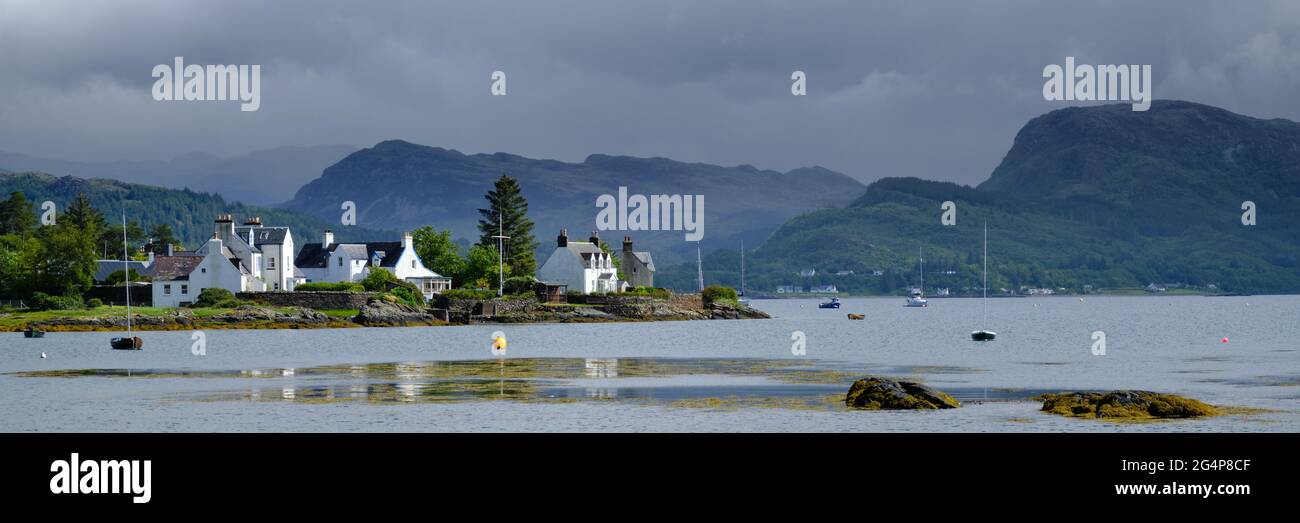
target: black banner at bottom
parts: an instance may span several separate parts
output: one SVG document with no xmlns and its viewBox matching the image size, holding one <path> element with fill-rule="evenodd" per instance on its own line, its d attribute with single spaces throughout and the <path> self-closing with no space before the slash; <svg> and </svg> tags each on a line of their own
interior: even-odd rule
<svg viewBox="0 0 1300 523">
<path fill-rule="evenodd" d="M 1018 506 L 1042 504 L 1196 509 L 1278 503 L 1294 497 L 1297 434 L 424 434 L 7 434 L 0 437 L 0 456 L 5 464 L 2 491 L 9 509 L 29 505 L 59 508 L 89 508 L 105 514 L 159 513 L 167 507 L 254 507 L 266 505 L 328 511 L 337 506 L 383 504 L 396 509 L 416 500 L 422 505 L 477 503 L 542 503 L 553 508 L 557 499 L 604 499 L 609 506 L 654 510 L 659 506 L 640 507 L 650 496 L 665 503 L 694 502 L 718 505 L 732 492 L 747 492 L 751 511 L 768 505 L 795 508 L 838 500 L 926 503 L 936 509 L 960 507 L 937 502 L 1006 500 Z"/>
</svg>

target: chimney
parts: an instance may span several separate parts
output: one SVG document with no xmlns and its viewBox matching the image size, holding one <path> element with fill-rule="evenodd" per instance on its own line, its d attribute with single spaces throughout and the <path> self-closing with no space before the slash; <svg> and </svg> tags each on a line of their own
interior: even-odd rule
<svg viewBox="0 0 1300 523">
<path fill-rule="evenodd" d="M 403 248 L 409 250 L 413 250 L 413 237 L 412 233 L 408 231 L 404 233 L 403 240 Z"/>
<path fill-rule="evenodd" d="M 598 246 L 599 246 L 600 242 L 597 231 L 592 231 L 591 235 L 589 239 L 589 242 Z"/>
<path fill-rule="evenodd" d="M 147 253 L 147 265 L 151 265 L 154 263 L 155 259 L 155 254 L 153 250 L 149 250 Z"/>
<path fill-rule="evenodd" d="M 230 237 L 234 235 L 234 224 L 232 214 L 219 214 L 215 220 L 216 228 L 216 238 L 220 239 L 224 241 L 228 241 Z"/>
<path fill-rule="evenodd" d="M 173 246 L 170 242 L 166 246 L 166 255 L 168 256 L 172 256 L 174 255 Z"/>
<path fill-rule="evenodd" d="M 334 236 L 332 230 L 326 229 L 324 232 L 323 239 L 322 248 L 328 248 L 328 246 L 334 243 Z"/>
<path fill-rule="evenodd" d="M 247 219 L 244 224 L 246 226 L 252 226 L 259 227 L 263 225 L 261 221 L 260 216 L 254 216 Z"/>
<path fill-rule="evenodd" d="M 623 240 L 623 252 L 632 252 L 633 248 L 633 244 L 632 240 L 630 236 L 625 236 Z"/>
<path fill-rule="evenodd" d="M 562 229 L 557 239 L 557 246 L 562 248 L 567 246 L 568 240 L 567 233 L 567 229 Z"/>
</svg>

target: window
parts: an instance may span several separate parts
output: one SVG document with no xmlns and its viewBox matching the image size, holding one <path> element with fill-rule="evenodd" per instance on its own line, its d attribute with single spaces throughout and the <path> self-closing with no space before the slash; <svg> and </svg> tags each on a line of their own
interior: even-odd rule
<svg viewBox="0 0 1300 523">
<path fill-rule="evenodd" d="M 411 267 L 412 269 L 416 268 L 416 260 L 412 259 L 411 262 Z"/>
<path fill-rule="evenodd" d="M 163 287 L 163 294 L 166 295 L 171 295 L 171 284 L 164 284 Z"/>
<path fill-rule="evenodd" d="M 276 262 L 275 264 L 276 258 L 272 257 L 269 258 L 267 258 L 267 264 L 266 269 L 269 270 L 275 270 Z"/>
<path fill-rule="evenodd" d="M 200 271 L 202 273 L 206 273 L 206 268 L 201 268 Z"/>
<path fill-rule="evenodd" d="M 344 261 L 342 257 L 338 258 L 338 267 L 342 267 L 343 265 L 343 261 Z"/>
<path fill-rule="evenodd" d="M 280 290 L 280 285 L 278 282 L 273 284 L 273 290 Z"/>
<path fill-rule="evenodd" d="M 188 294 L 188 285 L 183 283 L 180 287 L 180 294 L 184 295 Z"/>
</svg>

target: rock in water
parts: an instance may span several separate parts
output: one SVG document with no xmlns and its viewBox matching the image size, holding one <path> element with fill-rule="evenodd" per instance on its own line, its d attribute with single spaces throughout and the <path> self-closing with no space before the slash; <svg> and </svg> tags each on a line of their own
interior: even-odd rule
<svg viewBox="0 0 1300 523">
<path fill-rule="evenodd" d="M 927 386 L 915 382 L 901 381 L 878 377 L 869 377 L 855 381 L 846 395 L 846 405 L 854 408 L 874 410 L 889 409 L 915 409 L 919 410 L 956 408 L 961 406 L 959 402 L 947 394 Z"/>
<path fill-rule="evenodd" d="M 1114 421 L 1136 421 L 1156 419 L 1183 418 L 1218 415 L 1218 411 L 1212 406 L 1191 398 L 1147 391 L 1121 390 L 1106 392 L 1082 392 L 1045 394 L 1039 398 L 1043 400 L 1042 411 L 1074 417 L 1107 419 Z"/>
</svg>

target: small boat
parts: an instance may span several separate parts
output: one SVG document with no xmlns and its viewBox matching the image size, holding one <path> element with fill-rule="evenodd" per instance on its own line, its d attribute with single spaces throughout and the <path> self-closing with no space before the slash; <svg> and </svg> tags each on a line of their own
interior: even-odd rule
<svg viewBox="0 0 1300 523">
<path fill-rule="evenodd" d="M 921 256 L 921 251 L 918 247 L 918 261 L 920 269 L 920 286 L 910 289 L 905 306 L 908 307 L 928 307 L 928 302 L 923 293 L 924 279 L 923 259 Z"/>
<path fill-rule="evenodd" d="M 24 338 L 43 338 L 45 334 L 45 331 L 29 326 L 24 332 Z"/>
<path fill-rule="evenodd" d="M 972 341 L 990 341 L 994 340 L 996 336 L 996 332 L 985 330 L 978 330 L 976 331 L 972 331 L 971 335 Z"/>
<path fill-rule="evenodd" d="M 117 350 L 141 350 L 143 342 L 140 337 L 113 337 L 110 343 L 112 349 Z"/>
<path fill-rule="evenodd" d="M 855 313 L 848 313 L 847 316 L 849 320 L 864 320 L 865 318 L 865 314 Z"/>
<path fill-rule="evenodd" d="M 905 307 L 928 307 L 928 300 L 925 298 L 920 289 L 912 289 L 907 298 Z"/>
<path fill-rule="evenodd" d="M 839 309 L 841 305 L 839 298 L 833 297 L 822 301 L 818 306 L 818 307 L 822 309 Z"/>
</svg>

